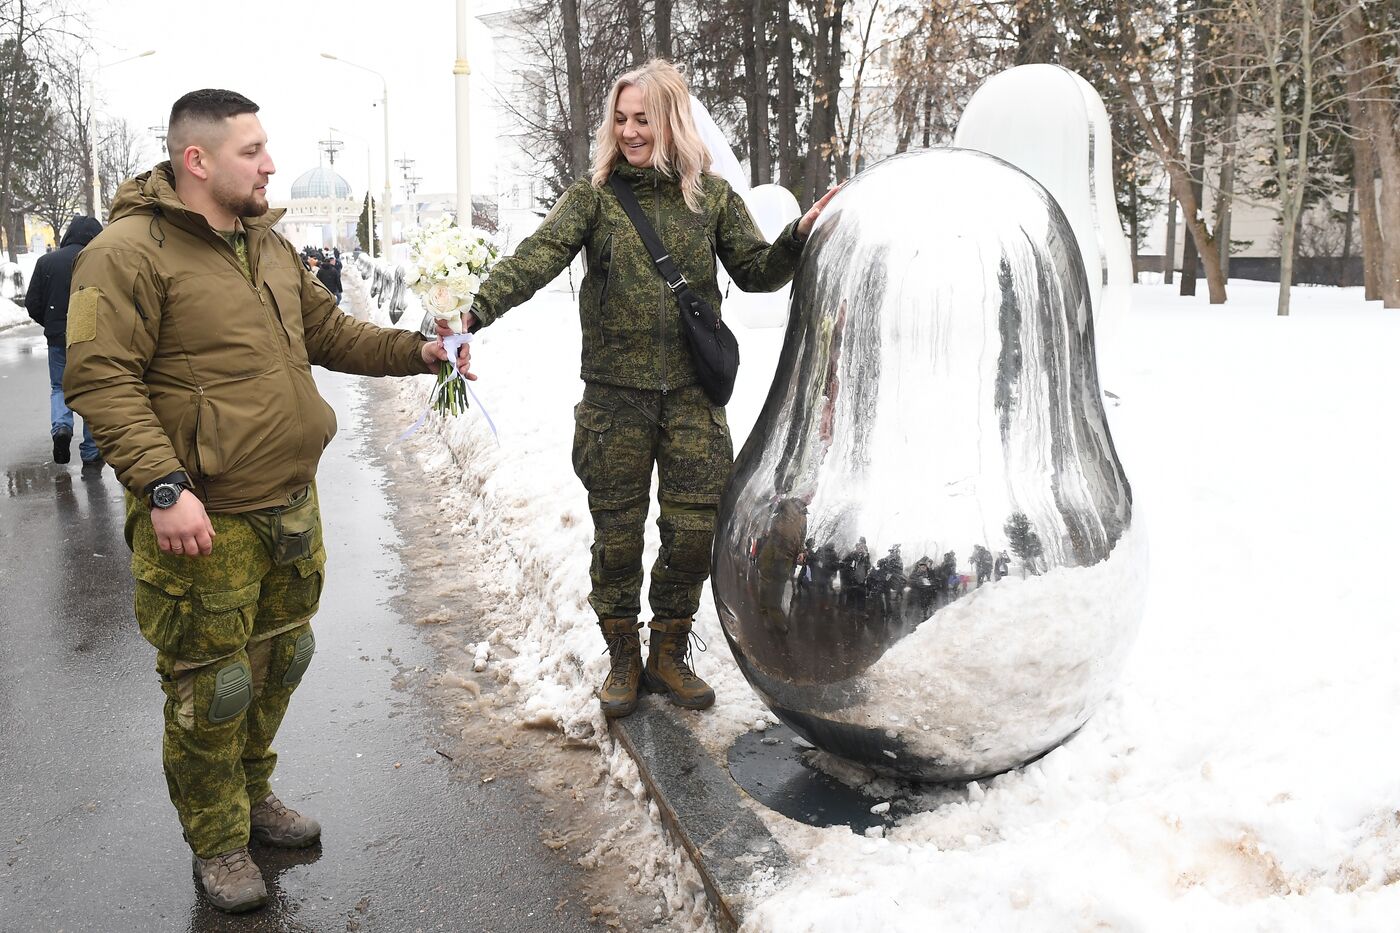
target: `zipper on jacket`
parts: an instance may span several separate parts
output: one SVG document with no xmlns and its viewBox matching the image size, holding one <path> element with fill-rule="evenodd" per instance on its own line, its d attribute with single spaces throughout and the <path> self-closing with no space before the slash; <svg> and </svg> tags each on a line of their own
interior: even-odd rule
<svg viewBox="0 0 1400 933">
<path fill-rule="evenodd" d="M 667 383 L 665 333 L 665 320 L 667 300 L 669 289 L 662 275 L 660 302 L 657 325 L 657 340 L 659 361 L 660 389 L 663 396 L 668 392 Z M 653 177 L 653 228 L 659 231 L 660 227 L 659 190 L 657 178 Z"/>
<path fill-rule="evenodd" d="M 602 271 L 603 279 L 599 304 L 599 317 L 598 322 L 599 338 L 602 346 L 606 348 L 608 344 L 606 328 L 607 306 L 607 296 L 611 281 L 611 277 L 613 234 L 609 233 L 605 240 L 601 258 L 606 260 L 608 266 Z"/>
<path fill-rule="evenodd" d="M 204 398 L 204 386 L 196 386 L 197 401 L 195 421 L 194 443 L 192 452 L 195 463 L 198 481 L 203 493 L 203 501 L 208 501 L 209 494 L 207 473 L 205 469 L 200 451 L 200 429 L 203 418 Z"/>
</svg>

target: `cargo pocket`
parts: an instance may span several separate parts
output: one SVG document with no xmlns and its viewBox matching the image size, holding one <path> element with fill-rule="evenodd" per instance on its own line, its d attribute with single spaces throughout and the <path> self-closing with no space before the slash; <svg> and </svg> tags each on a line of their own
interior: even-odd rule
<svg viewBox="0 0 1400 933">
<path fill-rule="evenodd" d="M 142 636 L 159 651 L 178 655 L 181 636 L 187 630 L 192 613 L 188 595 L 192 581 L 161 567 L 138 554 L 133 554 L 131 563 L 133 575 L 136 581 L 134 603 L 135 614 Z"/>
<path fill-rule="evenodd" d="M 319 600 L 323 590 L 327 555 L 323 546 L 318 546 L 306 557 L 295 560 L 294 565 L 296 573 L 289 584 L 289 591 L 286 595 L 286 606 L 289 618 L 306 620 L 311 618 L 319 609 Z"/>
<path fill-rule="evenodd" d="M 613 425 L 613 412 L 582 400 L 574 409 L 576 426 L 572 455 L 574 470 L 587 491 L 591 491 L 604 485 L 603 471 L 606 464 L 606 438 Z"/>
<path fill-rule="evenodd" d="M 181 641 L 178 654 L 182 660 L 205 663 L 225 657 L 244 648 L 252 634 L 261 588 L 261 583 L 256 581 L 243 587 L 224 591 L 191 593 L 192 619 Z"/>
</svg>

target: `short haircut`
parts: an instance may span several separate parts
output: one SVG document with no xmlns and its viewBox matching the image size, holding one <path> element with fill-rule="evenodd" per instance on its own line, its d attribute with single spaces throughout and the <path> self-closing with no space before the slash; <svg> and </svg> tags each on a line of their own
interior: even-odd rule
<svg viewBox="0 0 1400 933">
<path fill-rule="evenodd" d="M 172 107 L 167 126 L 167 146 L 172 162 L 178 163 L 186 147 L 196 144 L 192 138 L 200 127 L 212 127 L 230 118 L 243 114 L 257 113 L 260 108 L 255 102 L 236 92 L 223 89 L 206 88 L 189 92 L 177 100 Z"/>
</svg>

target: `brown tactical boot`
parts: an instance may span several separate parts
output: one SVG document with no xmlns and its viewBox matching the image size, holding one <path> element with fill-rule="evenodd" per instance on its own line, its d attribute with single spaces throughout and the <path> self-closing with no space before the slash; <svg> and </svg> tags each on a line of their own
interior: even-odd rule
<svg viewBox="0 0 1400 933">
<path fill-rule="evenodd" d="M 247 846 L 206 859 L 193 856 L 194 872 L 212 905 L 223 912 L 238 913 L 250 911 L 263 906 L 267 900 L 267 890 L 260 871 L 251 858 Z"/>
<path fill-rule="evenodd" d="M 667 694 L 672 703 L 688 709 L 706 709 L 714 703 L 715 697 L 713 689 L 693 672 L 689 662 L 692 619 L 654 620 L 649 624 L 652 631 L 649 651 L 643 678 L 644 685 L 649 692 Z M 702 641 L 701 650 L 705 648 Z"/>
<path fill-rule="evenodd" d="M 321 829 L 317 821 L 285 806 L 273 793 L 269 793 L 265 799 L 253 805 L 250 811 L 250 834 L 253 840 L 267 846 L 292 849 L 309 847 L 319 841 Z"/>
<path fill-rule="evenodd" d="M 616 718 L 630 715 L 638 704 L 638 687 L 641 676 L 642 664 L 639 633 L 640 623 L 636 618 L 613 618 L 599 620 L 611 659 L 611 667 L 607 678 L 599 693 L 600 705 L 606 718 Z"/>
</svg>

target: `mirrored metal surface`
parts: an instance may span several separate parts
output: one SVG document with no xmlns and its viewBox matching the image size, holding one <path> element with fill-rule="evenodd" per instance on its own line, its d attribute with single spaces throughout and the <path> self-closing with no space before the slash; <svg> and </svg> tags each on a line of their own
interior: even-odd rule
<svg viewBox="0 0 1400 933">
<path fill-rule="evenodd" d="M 942 148 L 897 156 L 859 175 L 834 199 L 812 233 L 796 276 L 785 346 L 764 409 L 740 454 L 716 526 L 713 587 L 722 627 L 742 670 L 776 715 L 819 747 L 888 774 L 923 780 L 963 780 L 1006 770 L 1050 750 L 1080 727 L 1109 691 L 1133 641 L 1145 593 L 1146 541 L 1134 526 L 1131 490 L 1115 453 L 1100 399 L 1084 264 L 1066 215 L 1041 185 L 1006 162 L 978 152 Z"/>
</svg>

